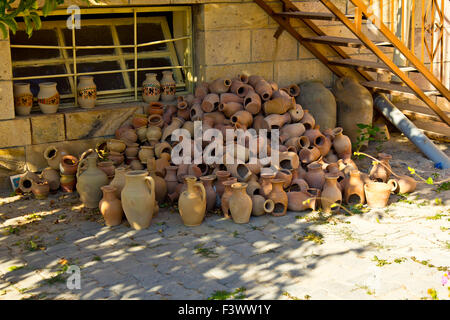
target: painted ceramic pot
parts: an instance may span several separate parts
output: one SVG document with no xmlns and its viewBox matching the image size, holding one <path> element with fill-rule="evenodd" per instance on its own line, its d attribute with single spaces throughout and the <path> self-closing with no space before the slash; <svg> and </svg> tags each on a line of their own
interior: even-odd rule
<svg viewBox="0 0 450 320">
<path fill-rule="evenodd" d="M 176 83 L 174 79 L 173 78 L 173 72 L 171 71 L 163 71 L 162 74 L 163 74 L 163 78 L 161 80 L 161 100 L 165 102 L 171 102 L 175 100 L 176 87 Z"/>
<path fill-rule="evenodd" d="M 126 172 L 126 183 L 124 188 L 121 193 L 122 206 L 126 217 L 132 228 L 139 230 L 149 227 L 155 212 L 155 183 L 152 177 L 148 176 L 147 171 L 141 170 Z"/>
<path fill-rule="evenodd" d="M 252 209 L 252 201 L 250 197 L 246 192 L 247 184 L 238 182 L 231 185 L 232 194 L 229 200 L 230 213 L 234 222 L 240 224 L 248 223 L 251 215 Z"/>
<path fill-rule="evenodd" d="M 146 73 L 146 78 L 142 84 L 142 96 L 144 101 L 148 103 L 153 102 L 159 101 L 161 94 L 161 86 L 160 82 L 156 79 L 157 74 L 155 73 Z"/>
<path fill-rule="evenodd" d="M 49 114 L 56 113 L 58 109 L 60 102 L 60 96 L 57 90 L 57 82 L 44 82 L 39 84 L 40 89 L 37 97 L 38 101 L 41 111 L 45 114 Z"/>
<path fill-rule="evenodd" d="M 22 116 L 29 115 L 33 104 L 33 95 L 30 89 L 30 83 L 14 83 L 13 89 L 14 101 L 15 113 Z"/>
<path fill-rule="evenodd" d="M 111 181 L 109 185 L 115 187 L 116 189 L 116 197 L 120 199 L 121 197 L 121 192 L 123 189 L 125 185 L 125 174 L 126 174 L 128 170 L 127 169 L 123 167 L 120 167 L 115 169 L 115 172 L 113 180 Z"/>
<path fill-rule="evenodd" d="M 86 208 L 97 208 L 102 197 L 102 192 L 100 188 L 101 187 L 108 184 L 109 180 L 106 174 L 101 170 L 97 166 L 97 158 L 96 154 L 91 154 L 85 159 L 80 159 L 80 163 L 81 162 L 87 161 L 87 168 L 84 172 L 80 174 L 79 167 L 77 173 L 77 185 L 76 187 L 80 196 L 80 199 L 83 203 Z"/>
<path fill-rule="evenodd" d="M 201 224 L 203 220 L 206 213 L 206 192 L 204 187 L 202 183 L 197 181 L 197 178 L 193 176 L 185 176 L 185 182 L 187 189 L 180 194 L 178 202 L 178 206 L 181 218 L 183 222 L 186 226 L 197 226 Z"/>
<path fill-rule="evenodd" d="M 76 184 L 76 177 L 73 175 L 65 175 L 61 174 L 60 183 L 61 188 L 63 192 L 70 193 L 71 193 L 74 191 Z"/>
<path fill-rule="evenodd" d="M 36 199 L 45 199 L 47 198 L 50 191 L 50 187 L 48 181 L 44 179 L 38 179 L 34 181 L 33 181 L 32 185 L 31 190 Z"/>
<path fill-rule="evenodd" d="M 117 189 L 113 186 L 108 185 L 106 186 L 102 186 L 101 189 L 103 193 L 103 197 L 99 203 L 99 210 L 103 217 L 107 226 L 115 226 L 121 224 L 124 212 L 123 211 L 121 201 L 117 196 Z"/>
<path fill-rule="evenodd" d="M 77 96 L 78 94 L 77 100 L 80 107 L 88 109 L 95 107 L 97 96 L 97 87 L 93 80 L 93 76 L 80 76 L 79 79 L 80 79 L 79 83 L 77 87 Z"/>
<path fill-rule="evenodd" d="M 372 181 L 365 184 L 364 187 L 366 199 L 368 206 L 372 208 L 383 208 L 387 206 L 391 192 L 398 188 L 397 181 L 390 179 L 388 183 L 380 182 L 376 182 Z"/>
<path fill-rule="evenodd" d="M 61 158 L 60 165 L 60 170 L 61 174 L 70 175 L 74 175 L 76 174 L 79 163 L 78 159 L 74 156 L 70 155 L 65 155 Z"/>
<path fill-rule="evenodd" d="M 286 193 L 283 189 L 283 186 L 284 180 L 280 179 L 272 179 L 272 189 L 269 195 L 268 194 L 268 199 L 271 199 L 274 203 L 274 209 L 272 213 L 272 215 L 277 216 L 282 216 L 286 214 L 288 205 L 288 198 Z"/>
</svg>

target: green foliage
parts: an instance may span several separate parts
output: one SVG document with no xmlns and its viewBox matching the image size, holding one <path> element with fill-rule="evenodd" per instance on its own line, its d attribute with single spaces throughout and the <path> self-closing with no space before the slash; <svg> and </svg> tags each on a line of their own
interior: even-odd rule
<svg viewBox="0 0 450 320">
<path fill-rule="evenodd" d="M 383 131 L 381 131 L 379 127 L 360 123 L 357 124 L 358 128 L 358 132 L 357 130 L 358 135 L 357 138 L 356 143 L 353 144 L 353 149 L 357 152 L 361 151 L 360 150 L 367 142 L 374 141 L 378 143 L 377 147 L 376 147 L 378 152 L 381 151 L 380 146 L 381 148 L 381 143 L 387 140 Z M 384 136 L 381 140 L 376 138 L 377 134 L 380 134 Z M 358 159 L 359 158 L 363 157 L 360 155 L 358 155 Z"/>
<path fill-rule="evenodd" d="M 245 294 L 246 288 L 242 287 L 237 289 L 233 292 L 229 292 L 224 290 L 215 291 L 212 295 L 212 296 L 207 299 L 209 300 L 219 300 L 238 299 L 245 299 L 246 295 Z"/>
<path fill-rule="evenodd" d="M 391 262 L 386 261 L 388 260 L 380 259 L 376 256 L 375 255 L 372 261 L 376 261 L 378 267 L 382 267 L 386 265 L 391 264 Z"/>
</svg>

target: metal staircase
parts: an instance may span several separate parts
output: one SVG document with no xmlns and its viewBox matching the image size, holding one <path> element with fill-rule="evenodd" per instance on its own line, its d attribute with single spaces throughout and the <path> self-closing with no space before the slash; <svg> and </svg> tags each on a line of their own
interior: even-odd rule
<svg viewBox="0 0 450 320">
<path fill-rule="evenodd" d="M 345 14 L 330 0 L 318 0 L 331 12 L 303 12 L 295 4 L 288 0 L 280 0 L 282 11 L 276 13 L 273 3 L 263 0 L 254 0 L 279 26 L 274 36 L 278 38 L 283 31 L 287 32 L 298 41 L 335 74 L 339 77 L 349 75 L 357 78 L 361 84 L 373 92 L 383 92 L 391 95 L 417 99 L 423 102 L 422 105 L 412 104 L 407 102 L 397 103 L 397 108 L 403 112 L 415 125 L 431 138 L 450 142 L 450 113 L 443 110 L 431 99 L 435 96 L 441 96 L 450 101 L 450 92 L 441 81 L 436 78 L 423 62 L 423 48 L 421 60 L 414 53 L 414 42 L 412 38 L 412 51 L 393 33 L 393 23 L 388 27 L 382 20 L 373 14 L 373 7 L 365 5 L 362 0 L 349 0 L 355 10 L 353 15 Z M 340 37 L 327 35 L 315 21 L 322 21 L 320 25 L 325 21 L 340 21 L 356 38 Z M 378 62 L 354 59 L 342 48 L 362 48 L 364 47 L 377 57 Z M 408 66 L 401 67 L 397 66 L 386 52 L 385 47 L 395 48 L 407 59 Z M 364 31 L 363 22 L 369 20 L 383 37 L 383 41 L 372 41 Z M 427 85 L 434 90 L 421 89 L 410 77 L 410 73 L 420 73 Z M 398 77 L 398 82 L 388 81 L 379 81 L 373 78 L 373 72 L 380 74 L 390 73 Z M 300 21 L 308 31 L 308 35 L 302 35 L 293 24 L 293 20 Z M 383 17 L 383 0 L 379 0 L 380 10 Z M 394 21 L 394 8 L 392 4 L 391 17 Z M 430 53 L 434 54 L 436 50 L 432 48 Z M 402 27 L 402 40 L 405 32 Z M 413 9 L 417 1 L 413 0 Z M 424 30 L 422 30 L 422 39 L 424 39 Z M 422 0 L 422 8 L 426 0 Z M 438 0 L 428 0 L 433 3 Z"/>
</svg>

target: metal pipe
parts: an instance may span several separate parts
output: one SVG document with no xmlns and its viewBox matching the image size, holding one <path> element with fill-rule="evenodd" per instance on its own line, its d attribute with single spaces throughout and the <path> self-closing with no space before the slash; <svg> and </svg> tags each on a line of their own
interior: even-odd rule
<svg viewBox="0 0 450 320">
<path fill-rule="evenodd" d="M 426 155 L 429 159 L 433 161 L 437 167 L 444 169 L 450 168 L 450 161 L 449 157 L 435 146 L 425 134 L 412 123 L 392 102 L 388 100 L 384 94 L 378 93 L 374 100 L 374 106 L 397 128 Z"/>
</svg>

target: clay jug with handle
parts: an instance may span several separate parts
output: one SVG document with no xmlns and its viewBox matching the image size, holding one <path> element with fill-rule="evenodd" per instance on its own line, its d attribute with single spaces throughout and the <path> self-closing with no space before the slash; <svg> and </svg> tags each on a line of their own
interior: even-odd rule
<svg viewBox="0 0 450 320">
<path fill-rule="evenodd" d="M 203 184 L 197 181 L 197 178 L 194 176 L 185 176 L 185 182 L 188 190 L 183 191 L 180 195 L 178 203 L 179 211 L 184 224 L 187 226 L 197 226 L 201 224 L 204 218 L 206 211 L 206 191 Z"/>
</svg>

